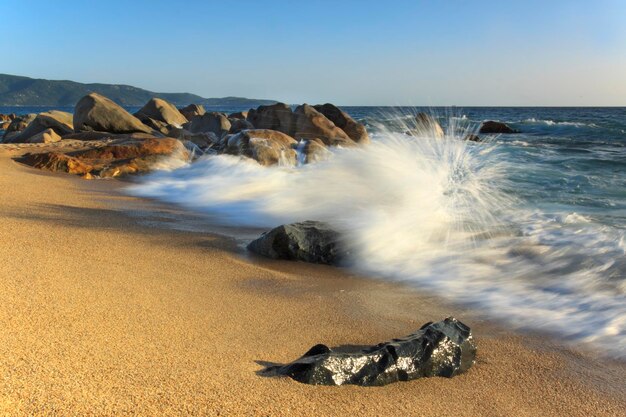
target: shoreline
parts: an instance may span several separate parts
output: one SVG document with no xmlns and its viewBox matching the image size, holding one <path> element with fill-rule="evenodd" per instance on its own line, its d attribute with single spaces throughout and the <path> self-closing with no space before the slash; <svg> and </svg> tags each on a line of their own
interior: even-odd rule
<svg viewBox="0 0 626 417">
<path fill-rule="evenodd" d="M 626 404 L 625 364 L 569 349 L 539 335 L 511 332 L 490 321 L 473 317 L 470 309 L 454 306 L 401 284 L 380 281 L 338 268 L 241 256 L 235 241 L 206 231 L 173 230 L 168 222 L 183 216 L 189 229 L 203 221 L 182 209 L 118 193 L 122 184 L 109 181 L 86 181 L 68 175 L 44 173 L 9 160 L 19 151 L 0 146 L 0 184 L 7 194 L 0 207 L 5 224 L 0 266 L 0 300 L 7 308 L 0 315 L 0 385 L 0 411 L 15 414 L 91 413 L 96 414 L 203 414 L 332 415 L 428 414 L 447 415 L 618 415 Z M 451 314 L 471 327 L 478 344 L 477 363 L 467 373 L 451 379 L 431 378 L 375 388 L 349 387 L 312 387 L 284 378 L 267 378 L 256 375 L 264 363 L 284 363 L 297 358 L 313 345 L 372 344 L 411 333 L 428 321 L 439 320 Z"/>
</svg>

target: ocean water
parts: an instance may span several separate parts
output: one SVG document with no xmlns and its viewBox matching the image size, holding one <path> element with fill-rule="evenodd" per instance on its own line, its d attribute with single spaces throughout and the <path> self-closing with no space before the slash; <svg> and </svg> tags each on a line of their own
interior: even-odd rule
<svg viewBox="0 0 626 417">
<path fill-rule="evenodd" d="M 515 328 L 550 332 L 570 344 L 584 346 L 623 360 L 626 354 L 626 108 L 408 108 L 344 107 L 347 112 L 367 126 L 373 143 L 360 149 L 334 149 L 326 160 L 310 165 L 262 167 L 252 161 L 231 156 L 206 155 L 186 167 L 152 173 L 128 190 L 133 194 L 161 199 L 207 213 L 225 225 L 241 225 L 268 228 L 292 221 L 324 220 L 341 231 L 352 255 L 347 266 L 379 279 L 400 281 L 466 306 Z M 443 140 L 426 133 L 419 138 L 406 135 L 407 125 L 416 112 L 426 110 L 437 117 L 447 133 Z M 496 136 L 481 135 L 485 141 L 477 143 L 460 140 L 467 133 L 475 133 L 483 120 L 502 120 L 521 132 Z"/>
</svg>

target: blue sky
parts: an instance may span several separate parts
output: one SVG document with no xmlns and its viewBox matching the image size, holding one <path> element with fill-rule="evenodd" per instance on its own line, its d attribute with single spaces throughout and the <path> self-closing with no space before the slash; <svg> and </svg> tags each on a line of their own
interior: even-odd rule
<svg viewBox="0 0 626 417">
<path fill-rule="evenodd" d="M 192 92 L 206 97 L 237 96 L 272 98 L 292 103 L 328 101 L 344 105 L 626 105 L 626 0 L 566 1 L 414 1 L 197 1 L 58 1 L 0 0 L 2 19 L 0 26 L 0 72 L 42 78 L 128 84 L 160 92 Z"/>
</svg>

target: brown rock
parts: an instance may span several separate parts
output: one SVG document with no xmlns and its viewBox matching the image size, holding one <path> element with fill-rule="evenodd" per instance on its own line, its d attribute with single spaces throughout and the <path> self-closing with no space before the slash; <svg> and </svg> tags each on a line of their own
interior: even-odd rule
<svg viewBox="0 0 626 417">
<path fill-rule="evenodd" d="M 11 143 L 12 139 L 20 134 L 37 116 L 37 114 L 32 113 L 27 115 L 19 116 L 15 117 L 11 123 L 7 128 L 4 134 L 3 139 L 3 143 Z"/>
<path fill-rule="evenodd" d="M 192 120 L 191 119 L 196 116 L 200 116 L 206 113 L 206 111 L 202 105 L 195 104 L 191 104 L 183 108 L 179 109 L 180 113 L 188 120 Z"/>
<path fill-rule="evenodd" d="M 121 175 L 148 172 L 164 157 L 175 157 L 185 160 L 189 159 L 189 153 L 180 141 L 172 138 L 153 138 L 140 140 L 119 139 L 117 142 L 85 150 L 64 153 L 56 152 L 50 152 L 26 155 L 23 159 L 25 163 L 38 168 L 56 172 L 65 172 L 86 177 L 92 176 L 107 177 L 116 177 Z"/>
<path fill-rule="evenodd" d="M 42 143 L 40 142 L 32 142 L 30 138 L 49 129 L 52 129 L 58 137 L 73 132 L 73 117 L 71 113 L 52 110 L 53 111 L 43 112 L 37 115 L 19 135 L 14 136 L 11 140 L 12 143 Z M 36 139 L 40 140 L 41 138 Z"/>
<path fill-rule="evenodd" d="M 193 118 L 188 125 L 184 127 L 192 133 L 202 133 L 213 132 L 219 137 L 221 137 L 230 131 L 231 124 L 225 114 L 217 112 L 210 112 Z"/>
<path fill-rule="evenodd" d="M 4 122 L 0 122 L 0 130 L 5 130 L 10 126 L 11 122 L 12 121 L 2 121 Z"/>
<path fill-rule="evenodd" d="M 312 139 L 317 138 L 323 141 L 326 146 L 340 146 L 349 147 L 357 145 L 343 130 L 339 128 L 325 116 L 313 107 L 307 104 L 303 104 L 294 111 L 295 118 L 293 138 L 302 139 Z"/>
<path fill-rule="evenodd" d="M 246 156 L 254 159 L 262 165 L 268 166 L 283 162 L 290 165 L 295 165 L 296 161 L 296 152 L 293 148 L 298 144 L 293 138 L 279 131 L 264 129 L 254 129 L 252 130 L 244 130 L 235 135 L 230 136 L 225 139 L 224 152 L 229 154 Z"/>
<path fill-rule="evenodd" d="M 165 125 L 181 126 L 189 120 L 172 104 L 160 98 L 152 98 L 134 115 L 144 123 L 150 125 L 145 121 L 155 121 Z"/>
<path fill-rule="evenodd" d="M 275 130 L 289 135 L 293 135 L 294 115 L 290 107 L 283 103 L 277 103 L 272 105 L 259 106 L 256 110 L 252 109 L 248 112 L 246 120 L 250 122 L 256 129 L 264 129 Z"/>
<path fill-rule="evenodd" d="M 234 134 L 247 129 L 254 129 L 254 127 L 251 123 L 244 119 L 230 118 L 229 119 L 231 126 L 229 133 L 230 133 Z"/>
<path fill-rule="evenodd" d="M 428 114 L 423 112 L 419 112 L 415 117 L 416 126 L 414 133 L 419 136 L 424 136 L 429 137 L 433 136 L 436 138 L 443 138 L 445 135 L 443 130 L 441 126 L 437 120 L 432 116 Z"/>
<path fill-rule="evenodd" d="M 229 119 L 246 119 L 248 115 L 249 112 L 247 111 L 241 111 L 243 112 L 238 112 L 232 113 L 229 115 L 228 116 Z"/>
<path fill-rule="evenodd" d="M 301 163 L 312 163 L 324 160 L 328 158 L 330 154 L 330 152 L 321 140 L 317 139 L 310 140 L 302 140 L 296 145 L 296 149 Z"/>
<path fill-rule="evenodd" d="M 357 143 L 362 144 L 369 143 L 370 139 L 365 126 L 357 122 L 346 113 L 334 105 L 329 103 L 325 103 L 327 104 L 314 106 L 315 109 L 321 113 L 331 121 L 339 128 L 343 130 L 351 139 Z"/>
<path fill-rule="evenodd" d="M 109 99 L 96 93 L 90 93 L 79 100 L 75 108 L 73 121 L 75 131 L 95 131 L 115 133 L 129 133 L 138 132 L 151 133 L 152 130 L 138 119 L 130 114 L 120 106 Z"/>
<path fill-rule="evenodd" d="M 58 135 L 51 127 L 45 130 L 36 134 L 25 139 L 22 143 L 50 143 L 57 142 L 61 140 L 61 136 Z"/>
</svg>

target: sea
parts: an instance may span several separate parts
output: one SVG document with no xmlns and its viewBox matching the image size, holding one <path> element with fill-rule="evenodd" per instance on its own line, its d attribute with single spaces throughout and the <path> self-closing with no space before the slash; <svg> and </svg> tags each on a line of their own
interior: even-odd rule
<svg viewBox="0 0 626 417">
<path fill-rule="evenodd" d="M 195 162 L 146 175 L 128 189 L 134 195 L 154 198 L 208 214 L 222 225 L 270 228 L 289 222 L 312 220 L 325 221 L 340 231 L 351 256 L 345 266 L 380 280 L 396 281 L 470 308 L 495 321 L 514 328 L 550 334 L 568 344 L 624 360 L 626 355 L 626 108 L 484 107 L 343 107 L 346 112 L 367 126 L 372 143 L 357 149 L 333 149 L 326 160 L 315 163 L 263 167 L 252 161 L 232 156 L 209 154 L 199 157 Z M 424 111 L 436 117 L 445 131 L 444 139 L 426 131 L 417 136 L 407 134 L 417 112 Z M 480 134 L 481 143 L 463 140 L 468 133 L 477 133 L 481 122 L 488 120 L 502 121 L 520 133 L 493 135 Z M 245 110 L 240 108 L 214 108 L 226 112 Z M 16 112 L 43 111 L 22 107 Z M 12 109 L 0 108 L 2 114 Z"/>
</svg>

